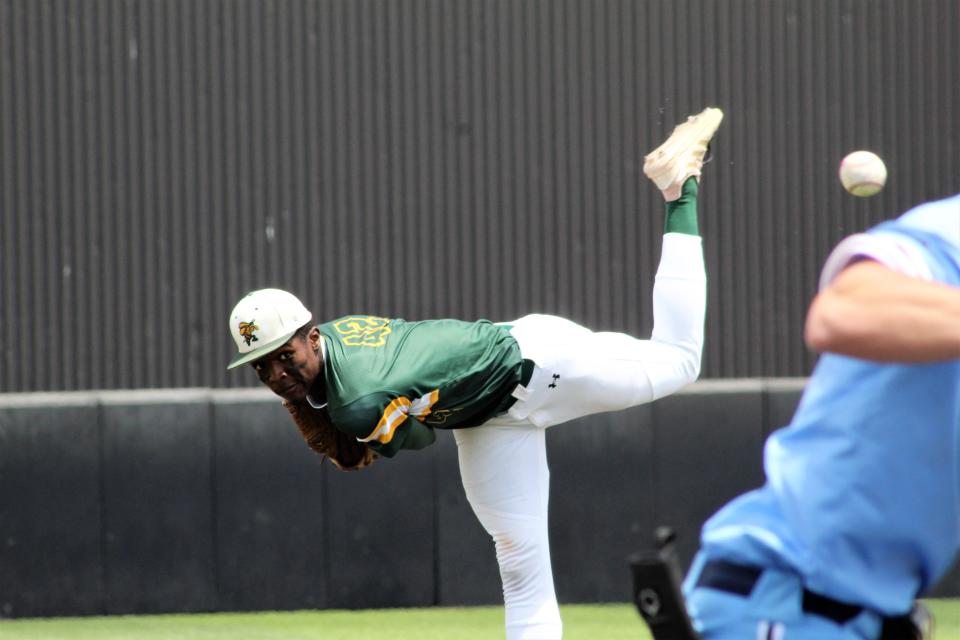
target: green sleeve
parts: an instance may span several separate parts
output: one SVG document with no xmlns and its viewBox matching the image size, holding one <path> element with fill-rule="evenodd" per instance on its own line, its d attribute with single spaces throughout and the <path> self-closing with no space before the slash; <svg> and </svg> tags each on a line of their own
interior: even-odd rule
<svg viewBox="0 0 960 640">
<path fill-rule="evenodd" d="M 371 449 L 386 457 L 394 457 L 399 450 L 404 449 L 413 450 L 423 448 L 435 442 L 436 436 L 433 428 L 426 425 L 414 418 L 409 418 L 396 429 L 393 437 L 389 443 L 384 444 L 374 441 L 368 443 Z"/>
<path fill-rule="evenodd" d="M 385 409 L 395 398 L 387 393 L 377 393 L 366 396 L 346 405 L 328 411 L 336 429 L 359 438 L 368 438 L 377 426 Z M 435 442 L 435 434 L 432 428 L 409 415 L 395 429 L 391 439 L 385 443 L 374 440 L 367 442 L 371 449 L 386 457 L 393 457 L 400 449 L 421 449 Z"/>
</svg>

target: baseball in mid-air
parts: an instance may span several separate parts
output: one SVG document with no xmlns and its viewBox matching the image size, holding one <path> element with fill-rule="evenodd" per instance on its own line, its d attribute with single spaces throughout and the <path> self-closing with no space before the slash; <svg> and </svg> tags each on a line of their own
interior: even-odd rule
<svg viewBox="0 0 960 640">
<path fill-rule="evenodd" d="M 840 163 L 839 172 L 839 178 L 844 188 L 854 196 L 863 197 L 871 196 L 879 192 L 884 187 L 887 176 L 887 169 L 882 159 L 873 152 L 865 150 L 857 150 L 846 155 Z"/>
</svg>

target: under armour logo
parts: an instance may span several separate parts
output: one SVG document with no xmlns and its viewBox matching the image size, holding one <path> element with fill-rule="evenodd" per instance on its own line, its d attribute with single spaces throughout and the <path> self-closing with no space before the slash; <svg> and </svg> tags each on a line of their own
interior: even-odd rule
<svg viewBox="0 0 960 640">
<path fill-rule="evenodd" d="M 556 388 L 557 386 L 557 381 L 559 380 L 560 376 L 559 374 L 554 374 L 552 375 L 553 379 L 553 382 L 548 385 L 549 388 Z"/>
</svg>

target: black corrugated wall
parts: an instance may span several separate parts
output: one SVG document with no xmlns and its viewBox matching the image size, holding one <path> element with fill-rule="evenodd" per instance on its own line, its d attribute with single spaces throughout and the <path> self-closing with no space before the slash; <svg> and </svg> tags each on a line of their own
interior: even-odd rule
<svg viewBox="0 0 960 640">
<path fill-rule="evenodd" d="M 813 361 L 801 342 L 802 317 L 827 250 L 839 238 L 925 199 L 960 191 L 960 84 L 957 0 L 696 0 L 618 1 L 0 0 L 0 391 L 248 385 L 253 375 L 224 372 L 232 347 L 225 322 L 232 303 L 247 290 L 269 285 L 293 289 L 323 318 L 353 311 L 418 318 L 439 316 L 509 318 L 533 311 L 564 314 L 596 328 L 650 332 L 650 295 L 662 224 L 660 196 L 641 174 L 642 159 L 687 113 L 715 103 L 728 114 L 700 193 L 710 287 L 704 377 L 805 376 Z M 853 148 L 870 148 L 885 157 L 891 177 L 882 195 L 860 201 L 843 193 L 835 177 L 839 159 Z"/>
</svg>

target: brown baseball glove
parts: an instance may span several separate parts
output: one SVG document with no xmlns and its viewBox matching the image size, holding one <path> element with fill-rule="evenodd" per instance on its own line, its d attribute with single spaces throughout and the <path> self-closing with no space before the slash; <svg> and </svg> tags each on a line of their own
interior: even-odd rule
<svg viewBox="0 0 960 640">
<path fill-rule="evenodd" d="M 352 471 L 361 469 L 373 463 L 379 456 L 363 442 L 357 441 L 355 437 L 335 429 L 325 410 L 312 408 L 308 403 L 294 403 L 283 401 L 283 405 L 289 412 L 309 447 L 327 458 L 342 471 Z"/>
</svg>

